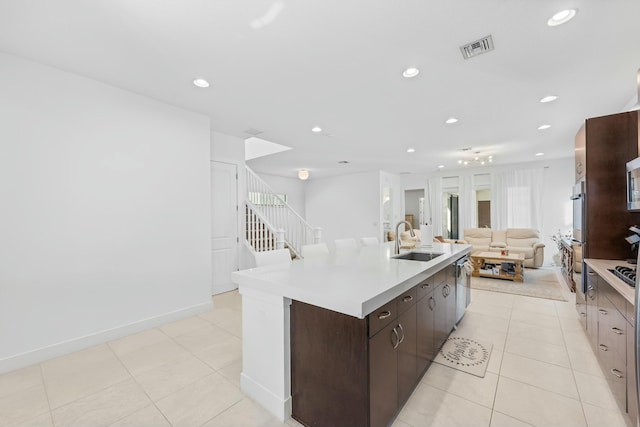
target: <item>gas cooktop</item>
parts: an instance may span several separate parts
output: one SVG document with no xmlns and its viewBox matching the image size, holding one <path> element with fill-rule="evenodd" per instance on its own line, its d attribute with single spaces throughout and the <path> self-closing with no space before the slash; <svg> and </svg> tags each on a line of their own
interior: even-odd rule
<svg viewBox="0 0 640 427">
<path fill-rule="evenodd" d="M 636 276 L 636 269 L 624 266 L 615 266 L 614 269 L 609 269 L 612 273 L 623 281 L 628 285 L 635 288 Z"/>
</svg>

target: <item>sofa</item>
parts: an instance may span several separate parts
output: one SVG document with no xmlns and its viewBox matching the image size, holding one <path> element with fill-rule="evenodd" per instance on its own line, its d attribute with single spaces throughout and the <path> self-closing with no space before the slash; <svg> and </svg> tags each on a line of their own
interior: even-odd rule
<svg viewBox="0 0 640 427">
<path fill-rule="evenodd" d="M 470 228 L 464 230 L 463 240 L 473 246 L 472 253 L 481 252 L 499 252 L 506 249 L 512 254 L 519 253 L 524 253 L 525 257 L 524 264 L 525 267 L 536 268 L 542 266 L 544 259 L 544 245 L 540 240 L 539 231 L 528 228 L 511 228 L 504 230 L 496 230 L 488 228 Z"/>
<path fill-rule="evenodd" d="M 422 239 L 421 235 L 421 231 L 418 229 L 414 229 L 415 236 L 411 238 L 410 231 L 405 231 L 401 232 L 400 235 L 401 247 L 405 248 L 409 248 L 420 245 Z M 467 242 L 463 240 L 445 239 L 440 236 L 433 236 L 433 243 L 454 243 L 467 244 Z"/>
</svg>

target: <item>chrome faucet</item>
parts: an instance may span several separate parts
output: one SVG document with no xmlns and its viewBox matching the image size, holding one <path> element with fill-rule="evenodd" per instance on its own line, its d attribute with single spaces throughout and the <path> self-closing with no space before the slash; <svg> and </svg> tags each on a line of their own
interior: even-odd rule
<svg viewBox="0 0 640 427">
<path fill-rule="evenodd" d="M 394 252 L 395 254 L 399 254 L 400 246 L 400 234 L 398 230 L 399 230 L 400 225 L 405 224 L 409 226 L 409 229 L 411 237 L 415 237 L 415 233 L 413 228 L 411 224 L 407 221 L 400 221 L 396 226 L 396 232 L 395 247 Z"/>
</svg>

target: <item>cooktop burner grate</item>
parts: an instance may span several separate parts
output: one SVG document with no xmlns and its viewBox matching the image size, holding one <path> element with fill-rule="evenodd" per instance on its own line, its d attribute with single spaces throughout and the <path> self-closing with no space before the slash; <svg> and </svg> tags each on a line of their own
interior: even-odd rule
<svg viewBox="0 0 640 427">
<path fill-rule="evenodd" d="M 636 276 L 636 269 L 624 266 L 615 266 L 614 269 L 609 270 L 616 276 L 626 283 L 628 285 L 635 288 Z"/>
</svg>

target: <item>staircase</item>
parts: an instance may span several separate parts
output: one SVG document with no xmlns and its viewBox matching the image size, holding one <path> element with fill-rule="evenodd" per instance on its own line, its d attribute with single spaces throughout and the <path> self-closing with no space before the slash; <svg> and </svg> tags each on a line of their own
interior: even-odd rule
<svg viewBox="0 0 640 427">
<path fill-rule="evenodd" d="M 282 197 L 277 194 L 256 174 L 250 168 L 246 166 L 246 187 L 247 191 L 245 199 L 246 223 L 246 242 L 257 252 L 286 248 L 290 250 L 294 256 L 301 258 L 301 249 L 303 245 L 318 243 L 321 241 L 321 229 L 310 226 Z"/>
</svg>

